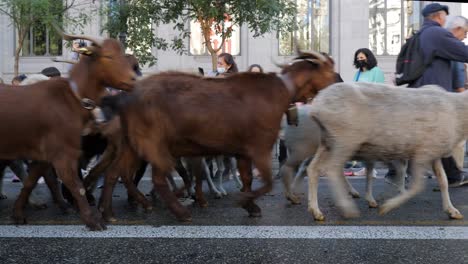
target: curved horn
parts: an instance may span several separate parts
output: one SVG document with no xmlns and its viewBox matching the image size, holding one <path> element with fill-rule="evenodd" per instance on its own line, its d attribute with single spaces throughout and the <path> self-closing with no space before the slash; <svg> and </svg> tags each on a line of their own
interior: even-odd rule
<svg viewBox="0 0 468 264">
<path fill-rule="evenodd" d="M 305 55 L 304 54 L 300 49 L 299 44 L 296 38 L 293 39 L 293 43 L 295 50 L 296 54 L 299 56 Z"/>
<path fill-rule="evenodd" d="M 73 40 L 78 39 L 88 40 L 92 42 L 96 45 L 101 47 L 105 39 L 101 37 L 94 37 L 86 35 L 74 35 L 68 34 L 64 32 L 55 24 L 53 24 L 53 26 L 56 30 L 63 38 L 64 39 L 69 41 Z"/>
<path fill-rule="evenodd" d="M 271 57 L 271 59 L 270 57 L 272 63 L 276 66 L 282 69 L 288 65 L 282 64 L 281 64 L 276 61 Z"/>
<path fill-rule="evenodd" d="M 321 60 L 321 61 L 326 62 L 329 60 L 322 54 L 318 52 L 314 51 L 309 51 L 311 52 L 307 52 L 314 56 Z"/>
<path fill-rule="evenodd" d="M 73 64 L 77 64 L 77 61 L 71 60 L 66 60 L 52 59 L 52 61 L 59 63 L 64 63 Z"/>
</svg>

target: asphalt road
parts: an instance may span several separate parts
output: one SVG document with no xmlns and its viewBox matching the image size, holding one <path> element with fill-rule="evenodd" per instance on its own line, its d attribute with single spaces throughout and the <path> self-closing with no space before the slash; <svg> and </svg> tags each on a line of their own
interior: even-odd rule
<svg viewBox="0 0 468 264">
<path fill-rule="evenodd" d="M 29 226 L 13 226 L 10 217 L 14 199 L 19 192 L 20 184 L 6 181 L 4 188 L 9 198 L 0 202 L 0 263 L 444 263 L 468 263 L 468 220 L 450 220 L 442 210 L 440 192 L 432 191 L 437 184 L 435 179 L 427 179 L 425 191 L 400 208 L 384 216 L 378 215 L 377 210 L 369 208 L 363 198 L 355 200 L 361 212 L 360 218 L 347 220 L 342 218 L 335 206 L 325 179 L 321 179 L 319 189 L 319 203 L 327 219 L 323 222 L 315 222 L 306 209 L 306 196 L 302 196 L 303 204 L 291 206 L 282 195 L 281 181 L 275 181 L 275 188 L 270 194 L 257 200 L 263 211 L 262 218 L 250 218 L 243 209 L 235 206 L 237 188 L 232 181 L 225 184 L 229 194 L 221 199 L 216 199 L 207 192 L 209 208 L 190 206 L 193 216 L 192 224 L 178 223 L 159 201 L 155 201 L 155 209 L 148 214 L 139 209 L 132 209 L 127 205 L 124 187 L 119 183 L 114 194 L 114 207 L 118 222 L 110 225 L 108 231 L 98 232 L 86 231 L 75 212 L 64 216 L 51 202 L 44 184 L 39 185 L 49 208 L 42 210 L 26 208 Z M 450 189 L 452 202 L 468 218 L 468 187 Z M 397 194 L 396 190 L 384 183 L 381 172 L 375 182 L 374 196 L 379 203 Z M 366 182 L 362 177 L 350 178 L 353 185 L 363 196 Z M 145 181 L 139 186 L 146 194 L 151 188 L 150 181 Z M 254 187 L 260 183 L 254 180 Z M 304 181 L 304 194 L 307 188 Z"/>
</svg>

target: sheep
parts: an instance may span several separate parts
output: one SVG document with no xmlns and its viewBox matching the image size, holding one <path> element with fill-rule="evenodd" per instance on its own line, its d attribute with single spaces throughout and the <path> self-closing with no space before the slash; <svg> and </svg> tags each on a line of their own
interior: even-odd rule
<svg viewBox="0 0 468 264">
<path fill-rule="evenodd" d="M 318 207 L 317 192 L 318 179 L 320 171 L 326 171 L 330 180 L 336 202 L 345 217 L 357 217 L 359 212 L 354 203 L 344 195 L 344 184 L 341 169 L 345 161 L 354 156 L 366 161 L 368 170 L 373 167 L 374 161 L 411 160 L 411 173 L 413 180 L 410 189 L 385 202 L 380 208 L 380 214 L 385 214 L 399 206 L 421 191 L 424 183 L 423 170 L 431 164 L 440 186 L 444 211 L 453 219 L 460 219 L 464 216 L 453 206 L 450 200 L 446 175 L 442 167 L 441 158 L 450 155 L 454 147 L 461 141 L 468 137 L 468 108 L 466 104 L 468 93 L 461 94 L 451 94 L 433 84 L 416 89 L 400 88 L 382 84 L 360 83 L 334 84 L 320 92 L 311 105 L 310 116 L 319 124 L 321 131 L 321 143 L 312 162 L 307 169 L 309 180 L 309 203 L 308 208 L 316 220 L 323 220 L 324 216 Z"/>
</svg>

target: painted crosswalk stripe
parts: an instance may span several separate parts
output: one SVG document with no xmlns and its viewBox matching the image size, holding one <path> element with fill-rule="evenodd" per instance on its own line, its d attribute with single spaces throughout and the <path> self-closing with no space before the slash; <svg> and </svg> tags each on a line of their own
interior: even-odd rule
<svg viewBox="0 0 468 264">
<path fill-rule="evenodd" d="M 139 226 L 115 225 L 109 226 L 108 230 L 100 232 L 90 232 L 80 225 L 52 225 L 21 226 L 5 225 L 0 227 L 0 237 L 7 238 L 125 238 L 193 238 L 226 239 L 242 238 L 247 239 L 419 239 L 442 239 L 461 239 L 468 240 L 468 227 L 452 226 L 161 226 L 157 227 L 151 226 Z"/>
</svg>

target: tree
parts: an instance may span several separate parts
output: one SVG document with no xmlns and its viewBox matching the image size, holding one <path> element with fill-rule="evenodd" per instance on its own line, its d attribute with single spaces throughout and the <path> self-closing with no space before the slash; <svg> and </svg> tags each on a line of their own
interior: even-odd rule
<svg viewBox="0 0 468 264">
<path fill-rule="evenodd" d="M 19 66 L 19 59 L 23 46 L 25 40 L 32 27 L 39 25 L 49 27 L 53 23 L 60 25 L 65 24 L 71 24 L 76 28 L 80 28 L 84 26 L 93 10 L 88 10 L 85 12 L 75 8 L 75 0 L 66 1 L 60 0 L 0 0 L 0 13 L 2 13 L 9 17 L 17 33 L 17 40 L 15 54 L 14 74 L 18 76 Z"/>
<path fill-rule="evenodd" d="M 190 35 L 188 23 L 194 21 L 199 22 L 204 39 L 204 43 L 212 58 L 212 66 L 214 71 L 217 66 L 217 54 L 222 48 L 226 40 L 230 38 L 234 26 L 246 24 L 256 37 L 272 31 L 283 32 L 290 32 L 296 28 L 294 17 L 296 13 L 296 0 L 290 0 L 126 0 L 124 5 L 119 5 L 110 11 L 111 17 L 108 21 L 107 26 L 111 36 L 116 36 L 120 32 L 126 32 L 128 37 L 127 45 L 135 54 L 143 64 L 147 63 L 151 66 L 155 63 L 155 59 L 151 54 L 152 47 L 165 50 L 169 48 L 181 53 L 186 52 L 184 42 Z M 162 39 L 154 35 L 152 25 L 169 24 L 173 24 L 178 35 L 171 40 Z M 221 37 L 221 43 L 216 47 L 211 38 L 212 32 Z"/>
</svg>

